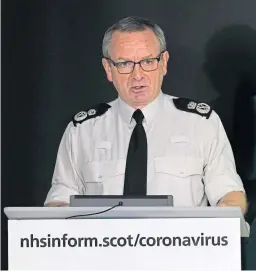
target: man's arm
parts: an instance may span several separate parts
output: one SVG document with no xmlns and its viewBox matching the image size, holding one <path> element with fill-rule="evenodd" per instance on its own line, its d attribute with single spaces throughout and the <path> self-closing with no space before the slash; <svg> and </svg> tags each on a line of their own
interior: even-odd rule
<svg viewBox="0 0 256 271">
<path fill-rule="evenodd" d="M 74 159 L 74 155 L 72 151 L 75 149 L 74 143 L 72 140 L 72 129 L 76 129 L 71 122 L 67 127 L 64 133 L 59 146 L 56 162 L 52 179 L 51 187 L 47 195 L 44 205 L 49 207 L 53 207 L 68 206 L 69 204 L 71 194 L 72 195 L 76 195 L 80 194 L 81 186 L 81 182 L 76 170 Z"/>
<path fill-rule="evenodd" d="M 246 196 L 244 192 L 235 191 L 227 193 L 218 203 L 217 206 L 237 206 L 241 207 L 243 214 L 246 214 L 247 210 L 248 209 Z"/>
<path fill-rule="evenodd" d="M 236 171 L 235 161 L 234 158 L 230 143 L 220 119 L 218 115 L 213 110 L 212 114 L 206 125 L 205 152 L 205 171 L 204 173 L 205 189 L 207 196 L 211 205 L 224 206 L 237 206 L 241 208 L 244 215 L 247 210 L 247 204 L 246 195 L 242 181 Z"/>
<path fill-rule="evenodd" d="M 61 202 L 55 201 L 57 202 L 50 202 L 45 205 L 47 207 L 58 207 L 67 206 L 70 205 L 66 202 L 63 202 L 59 201 Z"/>
</svg>

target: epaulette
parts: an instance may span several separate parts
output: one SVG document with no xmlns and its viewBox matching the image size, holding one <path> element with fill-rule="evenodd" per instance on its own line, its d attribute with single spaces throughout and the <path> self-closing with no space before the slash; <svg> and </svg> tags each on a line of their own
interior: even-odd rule
<svg viewBox="0 0 256 271">
<path fill-rule="evenodd" d="M 212 107 L 209 105 L 205 103 L 201 102 L 199 102 L 185 98 L 174 98 L 173 101 L 177 109 L 184 111 L 198 114 L 207 118 L 207 120 L 210 116 L 212 112 Z"/>
<path fill-rule="evenodd" d="M 84 111 L 82 111 L 76 114 L 72 117 L 72 120 L 75 127 L 78 123 L 80 124 L 86 120 L 90 119 L 95 118 L 102 115 L 111 107 L 109 104 L 105 103 L 101 103 L 91 108 Z"/>
</svg>

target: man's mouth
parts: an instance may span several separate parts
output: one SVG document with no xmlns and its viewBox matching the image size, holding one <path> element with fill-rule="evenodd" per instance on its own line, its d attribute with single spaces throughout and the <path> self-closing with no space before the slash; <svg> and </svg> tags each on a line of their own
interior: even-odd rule
<svg viewBox="0 0 256 271">
<path fill-rule="evenodd" d="M 134 91 L 139 91 L 144 89 L 145 88 L 147 87 L 145 86 L 134 86 L 130 88 Z"/>
</svg>

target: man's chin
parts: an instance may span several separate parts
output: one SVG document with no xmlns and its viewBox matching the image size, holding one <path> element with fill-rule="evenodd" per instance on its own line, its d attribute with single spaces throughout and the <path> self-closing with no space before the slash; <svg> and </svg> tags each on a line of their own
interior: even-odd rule
<svg viewBox="0 0 256 271">
<path fill-rule="evenodd" d="M 138 109 L 143 107 L 145 106 L 154 100 L 155 97 L 152 97 L 151 93 L 150 93 L 146 91 L 137 91 L 136 93 L 134 92 L 130 92 L 128 97 L 127 95 L 124 100 L 125 102 L 134 108 Z"/>
<path fill-rule="evenodd" d="M 139 108 L 141 108 L 145 106 L 151 102 L 151 100 L 148 96 L 144 95 L 139 95 L 141 96 L 138 96 L 133 99 L 133 103 L 134 107 Z"/>
</svg>

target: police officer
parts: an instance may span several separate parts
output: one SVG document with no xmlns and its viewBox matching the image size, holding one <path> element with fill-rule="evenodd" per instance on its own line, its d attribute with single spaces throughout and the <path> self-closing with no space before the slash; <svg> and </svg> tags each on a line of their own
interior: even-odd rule
<svg viewBox="0 0 256 271">
<path fill-rule="evenodd" d="M 146 19 L 137 17 L 127 17 L 116 23 L 107 30 L 104 36 L 102 49 L 103 57 L 102 61 L 108 80 L 113 83 L 118 93 L 118 98 L 106 104 L 100 104 L 75 114 L 65 131 L 60 144 L 50 190 L 45 201 L 45 206 L 61 206 L 69 204 L 70 195 L 173 195 L 174 206 L 206 206 L 208 201 L 212 206 L 240 206 L 244 214 L 247 208 L 245 191 L 241 180 L 236 171 L 234 159 L 231 147 L 220 119 L 216 112 L 207 104 L 182 98 L 173 97 L 162 92 L 163 77 L 167 74 L 168 53 L 164 34 L 159 26 L 150 22 Z"/>
</svg>

